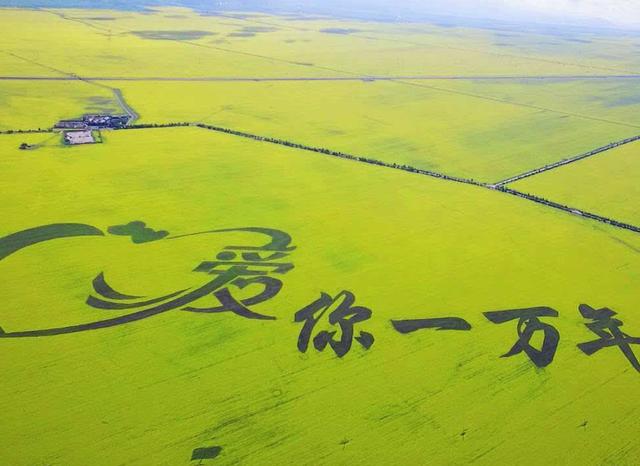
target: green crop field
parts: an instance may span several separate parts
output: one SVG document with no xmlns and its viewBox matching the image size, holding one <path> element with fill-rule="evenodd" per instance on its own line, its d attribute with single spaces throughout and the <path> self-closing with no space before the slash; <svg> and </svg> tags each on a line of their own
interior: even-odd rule
<svg viewBox="0 0 640 466">
<path fill-rule="evenodd" d="M 606 144 L 640 135 L 639 35 L 577 32 L 560 34 L 425 23 L 381 22 L 297 14 L 231 13 L 208 14 L 184 8 L 113 10 L 0 8 L 3 47 L 0 53 L 0 408 L 1 466 L 219 465 L 635 465 L 639 463 L 640 301 L 639 141 L 612 148 Z M 128 124 L 117 129 L 89 127 L 84 134 L 53 127 L 58 122 L 93 114 L 129 116 Z M 73 146 L 73 137 L 93 142 Z"/>
</svg>

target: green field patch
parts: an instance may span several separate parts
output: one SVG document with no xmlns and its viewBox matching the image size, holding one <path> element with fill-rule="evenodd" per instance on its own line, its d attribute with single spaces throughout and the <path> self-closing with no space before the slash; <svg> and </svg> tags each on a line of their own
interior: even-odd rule
<svg viewBox="0 0 640 466">
<path fill-rule="evenodd" d="M 361 32 L 357 29 L 349 28 L 325 28 L 320 30 L 320 32 L 330 34 L 334 34 L 347 35 L 352 34 L 357 32 Z"/>
<path fill-rule="evenodd" d="M 116 114 L 121 112 L 121 109 L 113 97 L 103 96 L 92 96 L 87 99 L 87 104 L 85 108 L 87 113 L 106 114 Z"/>
<path fill-rule="evenodd" d="M 267 26 L 246 26 L 238 30 L 227 34 L 227 37 L 253 37 L 259 34 L 268 33 L 278 31 L 278 28 Z"/>
<path fill-rule="evenodd" d="M 197 40 L 207 36 L 213 35 L 214 33 L 210 31 L 190 30 L 142 30 L 140 31 L 131 31 L 131 33 L 143 39 L 162 40 Z"/>
<path fill-rule="evenodd" d="M 106 16 L 90 16 L 88 17 L 82 19 L 84 19 L 92 21 L 114 21 L 118 19 L 116 17 Z"/>
<path fill-rule="evenodd" d="M 253 37 L 257 34 L 256 33 L 248 31 L 240 31 L 236 32 L 228 33 L 226 37 Z"/>
</svg>

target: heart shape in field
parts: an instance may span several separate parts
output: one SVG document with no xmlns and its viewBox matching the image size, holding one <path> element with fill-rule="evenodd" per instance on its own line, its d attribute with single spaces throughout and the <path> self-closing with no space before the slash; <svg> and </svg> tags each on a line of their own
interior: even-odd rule
<svg viewBox="0 0 640 466">
<path fill-rule="evenodd" d="M 155 230 L 146 226 L 146 223 L 139 221 L 132 221 L 125 225 L 118 225 L 109 227 L 108 230 L 109 234 L 124 236 L 130 236 L 133 243 L 139 244 L 142 243 L 160 240 L 169 235 L 169 232 L 164 230 Z"/>
</svg>

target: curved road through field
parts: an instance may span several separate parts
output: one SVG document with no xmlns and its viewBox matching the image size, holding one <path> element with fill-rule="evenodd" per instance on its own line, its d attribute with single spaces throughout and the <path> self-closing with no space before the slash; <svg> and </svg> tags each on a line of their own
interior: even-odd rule
<svg viewBox="0 0 640 466">
<path fill-rule="evenodd" d="M 127 125 L 133 125 L 138 118 L 139 120 L 139 116 L 131 106 L 129 106 L 125 100 L 121 90 L 118 88 L 111 88 L 117 101 L 120 106 L 129 117 Z"/>
</svg>

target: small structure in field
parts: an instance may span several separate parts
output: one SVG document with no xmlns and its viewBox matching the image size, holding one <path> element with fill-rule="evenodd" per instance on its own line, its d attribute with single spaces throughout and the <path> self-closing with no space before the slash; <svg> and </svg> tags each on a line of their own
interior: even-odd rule
<svg viewBox="0 0 640 466">
<path fill-rule="evenodd" d="M 82 131 L 64 131 L 64 142 L 69 145 L 90 144 L 97 142 L 91 130 L 84 130 Z"/>
</svg>

